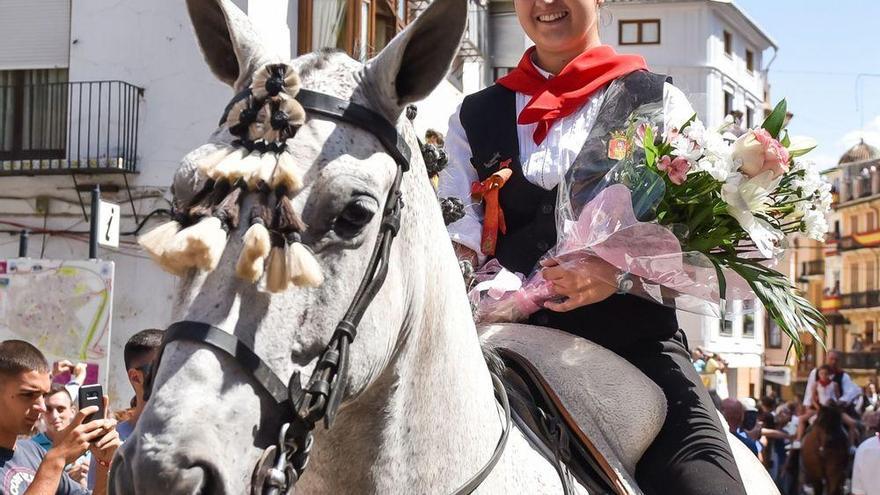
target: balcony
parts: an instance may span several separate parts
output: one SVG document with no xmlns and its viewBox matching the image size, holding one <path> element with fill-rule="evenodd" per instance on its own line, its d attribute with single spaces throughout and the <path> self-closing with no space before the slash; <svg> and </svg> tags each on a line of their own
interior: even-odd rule
<svg viewBox="0 0 880 495">
<path fill-rule="evenodd" d="M 850 251 L 859 249 L 872 248 L 880 246 L 880 230 L 873 230 L 865 232 L 857 233 L 839 239 L 837 245 L 840 252 Z"/>
<path fill-rule="evenodd" d="M 825 266 L 824 260 L 816 260 L 812 261 L 802 262 L 801 265 L 800 277 L 804 278 L 811 277 L 820 276 L 824 276 Z"/>
<path fill-rule="evenodd" d="M 843 369 L 876 369 L 880 368 L 880 352 L 853 352 L 851 353 L 842 353 L 840 356 L 840 364 Z"/>
<path fill-rule="evenodd" d="M 880 290 L 874 290 L 865 292 L 849 293 L 843 294 L 841 297 L 840 309 L 859 309 L 880 307 Z"/>
<path fill-rule="evenodd" d="M 840 295 L 824 295 L 820 304 L 820 309 L 822 313 L 827 315 L 830 314 L 837 313 L 842 306 L 842 301 Z"/>
<path fill-rule="evenodd" d="M 138 126 L 143 89 L 122 81 L 87 81 L 0 86 L 0 176 L 25 176 L 61 174 L 136 173 L 137 167 Z"/>
</svg>

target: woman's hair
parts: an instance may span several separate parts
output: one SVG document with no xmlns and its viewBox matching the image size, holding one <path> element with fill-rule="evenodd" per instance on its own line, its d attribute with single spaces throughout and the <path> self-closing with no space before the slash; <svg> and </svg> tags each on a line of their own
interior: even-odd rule
<svg viewBox="0 0 880 495">
<path fill-rule="evenodd" d="M 830 366 L 826 364 L 824 364 L 817 369 L 820 371 L 826 371 L 829 375 L 832 374 L 832 370 Z M 818 371 L 817 374 L 818 376 Z"/>
</svg>

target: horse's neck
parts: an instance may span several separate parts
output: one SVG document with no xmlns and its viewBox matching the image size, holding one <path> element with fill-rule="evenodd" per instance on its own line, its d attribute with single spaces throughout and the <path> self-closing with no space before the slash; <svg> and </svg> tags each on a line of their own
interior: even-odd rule
<svg viewBox="0 0 880 495">
<path fill-rule="evenodd" d="M 322 493 L 435 493 L 454 490 L 476 472 L 490 457 L 501 433 L 503 417 L 494 399 L 490 376 L 484 360 L 467 301 L 462 292 L 459 270 L 450 249 L 434 258 L 423 277 L 424 293 L 415 292 L 410 311 L 413 316 L 397 351 L 381 376 L 361 397 L 341 411 L 332 431 L 319 433 L 311 471 L 302 481 Z"/>
</svg>

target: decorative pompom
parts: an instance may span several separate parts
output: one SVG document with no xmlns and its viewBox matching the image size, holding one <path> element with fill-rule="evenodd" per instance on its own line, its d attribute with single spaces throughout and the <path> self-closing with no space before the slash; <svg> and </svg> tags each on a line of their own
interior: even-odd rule
<svg viewBox="0 0 880 495">
<path fill-rule="evenodd" d="M 175 236 L 169 249 L 164 252 L 162 258 L 163 262 L 181 266 L 194 266 L 207 271 L 212 271 L 218 264 L 226 245 L 227 233 L 220 218 L 212 216 L 204 218 L 196 224 L 182 230 Z"/>
<path fill-rule="evenodd" d="M 163 253 L 170 244 L 174 236 L 180 231 L 181 227 L 179 222 L 172 220 L 156 227 L 143 235 L 139 236 L 137 240 L 138 244 L 145 250 L 154 261 L 159 262 Z"/>
<path fill-rule="evenodd" d="M 293 208 L 292 202 L 282 187 L 277 189 L 276 192 L 277 201 L 275 215 L 276 224 L 274 226 L 278 232 L 283 233 L 301 232 L 305 230 L 305 225 Z"/>
<path fill-rule="evenodd" d="M 256 119 L 259 108 L 251 95 L 246 96 L 233 102 L 226 115 L 225 125 L 227 125 L 231 134 L 240 137 L 244 137 L 248 128 Z"/>
<path fill-rule="evenodd" d="M 272 113 L 270 119 L 270 128 L 266 133 L 264 137 L 266 141 L 271 143 L 278 142 L 283 142 L 295 135 L 297 129 L 304 124 L 306 116 L 305 111 L 299 102 L 293 99 L 287 99 L 272 103 Z"/>
<path fill-rule="evenodd" d="M 267 151 L 262 155 L 259 168 L 250 175 L 247 179 L 249 187 L 253 190 L 257 190 L 259 183 L 267 183 L 270 181 L 276 167 L 278 158 L 277 154 L 271 151 Z"/>
<path fill-rule="evenodd" d="M 190 207 L 188 213 L 191 218 L 196 219 L 207 216 L 212 214 L 215 208 L 226 196 L 229 192 L 230 188 L 230 182 L 225 181 L 219 181 L 209 182 L 203 190 L 206 194 L 199 193 L 199 200 Z"/>
<path fill-rule="evenodd" d="M 240 168 L 241 162 L 248 156 L 249 152 L 245 147 L 238 147 L 219 162 L 211 171 L 207 176 L 215 180 L 219 180 L 224 179 L 230 176 L 230 171 Z"/>
<path fill-rule="evenodd" d="M 286 243 L 282 242 L 280 246 L 272 246 L 268 259 L 266 263 L 266 290 L 272 293 L 279 293 L 285 291 L 290 285 L 290 279 L 287 264 L 287 248 Z"/>
<path fill-rule="evenodd" d="M 422 153 L 425 163 L 427 172 L 430 177 L 437 176 L 447 166 L 448 160 L 445 150 L 441 147 L 431 143 L 427 143 L 422 146 Z"/>
<path fill-rule="evenodd" d="M 456 197 L 440 198 L 440 204 L 444 221 L 447 226 L 459 220 L 465 216 L 464 205 L 462 201 Z"/>
<path fill-rule="evenodd" d="M 293 156 L 286 150 L 278 154 L 277 161 L 277 166 L 273 175 L 269 183 L 271 187 L 276 188 L 282 187 L 293 193 L 297 192 L 302 188 L 303 183 L 294 161 Z"/>
<path fill-rule="evenodd" d="M 300 242 L 293 242 L 288 249 L 288 261 L 287 263 L 291 282 L 295 285 L 302 287 L 319 287 L 323 282 L 323 276 L 321 268 L 319 264 L 310 250 Z"/>
<path fill-rule="evenodd" d="M 271 241 L 269 232 L 264 224 L 259 220 L 251 225 L 246 232 L 243 239 L 243 247 L 237 262 L 236 268 L 236 272 L 239 277 L 250 282 L 256 282 L 263 273 L 265 260 L 269 254 L 271 249 Z"/>
<path fill-rule="evenodd" d="M 279 96 L 285 98 L 294 98 L 300 89 L 300 80 L 293 68 L 286 64 L 280 63 L 278 64 L 267 64 L 263 66 L 255 72 L 253 83 L 251 87 L 253 93 L 256 98 L 262 100 L 268 97 L 272 97 Z"/>
<path fill-rule="evenodd" d="M 230 145 L 221 144 L 216 149 L 197 159 L 196 166 L 200 173 L 210 178 L 213 174 L 213 170 L 222 160 L 236 150 Z"/>
<path fill-rule="evenodd" d="M 255 121 L 248 126 L 247 140 L 256 141 L 264 139 L 265 135 L 270 129 L 270 123 L 272 112 L 272 106 L 270 102 L 266 102 L 258 111 Z"/>
<path fill-rule="evenodd" d="M 417 117 L 418 111 L 417 107 L 414 105 L 410 104 L 406 106 L 406 111 L 405 109 L 406 116 L 409 121 L 413 121 Z"/>
</svg>

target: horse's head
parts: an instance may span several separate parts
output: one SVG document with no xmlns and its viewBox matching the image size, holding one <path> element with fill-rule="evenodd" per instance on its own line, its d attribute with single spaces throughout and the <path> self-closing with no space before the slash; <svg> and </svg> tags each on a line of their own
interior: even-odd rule
<svg viewBox="0 0 880 495">
<path fill-rule="evenodd" d="M 401 115 L 407 104 L 424 98 L 442 81 L 458 48 L 467 13 L 465 0 L 436 0 L 377 56 L 363 65 L 338 52 L 322 51 L 284 62 L 267 51 L 245 15 L 228 0 L 187 0 L 199 43 L 214 74 L 233 88 L 234 95 L 209 143 L 185 156 L 173 182 L 176 219 L 144 238 L 144 245 L 163 267 L 182 276 L 174 315 L 177 319 L 207 324 L 232 335 L 254 351 L 278 378 L 301 372 L 304 385 L 309 380 L 365 276 L 382 224 L 399 169 L 391 146 L 413 157 L 400 189 L 404 203 L 400 231 L 387 260 L 387 278 L 361 319 L 347 370 L 343 370 L 342 409 L 355 402 L 382 376 L 413 321 L 423 318 L 425 275 L 438 269 L 430 253 L 449 248 L 436 242 L 446 234 L 411 124 Z M 116 493 L 246 493 L 262 449 L 275 442 L 285 412 L 245 366 L 217 348 L 189 338 L 167 343 L 154 379 L 152 395 L 137 427 L 114 464 L 112 486 Z M 402 138 L 395 144 L 376 138 L 382 129 L 312 111 L 299 93 L 322 93 L 369 109 L 367 122 L 380 116 Z"/>
</svg>

